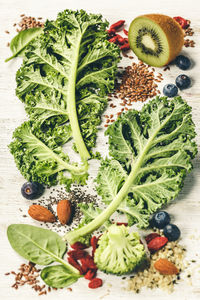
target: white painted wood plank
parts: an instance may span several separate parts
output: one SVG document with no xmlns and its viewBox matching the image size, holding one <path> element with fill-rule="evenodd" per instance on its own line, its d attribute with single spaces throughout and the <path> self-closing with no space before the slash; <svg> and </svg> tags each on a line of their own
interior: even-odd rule
<svg viewBox="0 0 200 300">
<path fill-rule="evenodd" d="M 16 167 L 12 156 L 9 152 L 7 146 L 11 140 L 13 130 L 26 119 L 23 105 L 15 95 L 15 74 L 22 60 L 17 59 L 6 64 L 2 61 L 10 54 L 6 44 L 15 33 L 12 24 L 18 21 L 21 13 L 38 17 L 40 16 L 51 19 L 55 18 L 58 12 L 66 8 L 77 9 L 85 9 L 91 12 L 102 13 L 111 23 L 119 19 L 126 19 L 128 24 L 136 16 L 140 14 L 155 12 L 168 14 L 172 16 L 181 15 L 192 20 L 192 26 L 195 30 L 194 38 L 196 42 L 196 47 L 185 49 L 183 53 L 187 53 L 194 62 L 193 68 L 187 72 L 193 79 L 193 87 L 181 94 L 193 108 L 193 117 L 198 134 L 197 141 L 200 146 L 200 84 L 199 80 L 200 58 L 200 32 L 199 1 L 195 0 L 189 1 L 183 0 L 179 1 L 169 0 L 162 1 L 154 0 L 143 0 L 111 1 L 103 0 L 96 2 L 89 0 L 85 1 L 77 0 L 70 1 L 64 0 L 51 1 L 45 0 L 36 0 L 32 1 L 22 0 L 0 0 L 0 33 L 1 37 L 0 50 L 1 56 L 0 89 L 0 134 L 1 138 L 0 155 L 0 238 L 1 242 L 0 255 L 1 259 L 0 270 L 0 292 L 1 298 L 10 300 L 37 299 L 37 295 L 28 286 L 16 291 L 10 288 L 12 280 L 2 274 L 12 269 L 16 270 L 23 261 L 11 248 L 6 238 L 6 229 L 9 224 L 14 223 L 27 222 L 31 224 L 38 224 L 28 218 L 23 218 L 19 208 L 26 212 L 30 202 L 23 199 L 20 193 L 20 188 L 24 181 Z M 106 282 L 101 289 L 92 291 L 87 288 L 87 282 L 83 280 L 74 285 L 72 293 L 62 290 L 48 294 L 48 299 L 62 298 L 73 299 L 106 299 L 149 299 L 181 299 L 185 300 L 200 299 L 200 289 L 199 285 L 200 273 L 196 272 L 191 286 L 184 282 L 179 284 L 174 293 L 170 296 L 160 290 L 150 291 L 144 290 L 141 294 L 137 295 L 122 290 L 122 280 L 118 277 L 102 275 Z M 186 245 L 188 256 L 193 257 L 199 253 L 200 240 L 192 240 L 190 235 L 200 236 L 200 200 L 199 196 L 200 190 L 200 164 L 199 155 L 194 161 L 194 170 L 186 178 L 184 187 L 179 196 L 167 209 L 174 217 L 174 221 L 182 230 L 182 243 Z M 173 82 L 180 71 L 173 66 L 170 71 L 163 72 L 165 80 L 162 84 L 169 82 Z M 105 146 L 106 139 L 103 135 L 104 129 L 102 124 L 99 133 L 97 149 L 106 155 Z M 98 163 L 91 161 L 91 175 L 95 177 L 98 167 Z M 140 108 L 142 104 L 134 104 L 134 108 Z M 9 30 L 12 34 L 6 35 L 5 30 Z M 108 287 L 108 283 L 112 283 L 112 287 Z M 124 61 L 125 65 L 131 61 Z M 105 113 L 111 113 L 110 109 Z M 94 184 L 90 180 L 89 185 Z"/>
</svg>

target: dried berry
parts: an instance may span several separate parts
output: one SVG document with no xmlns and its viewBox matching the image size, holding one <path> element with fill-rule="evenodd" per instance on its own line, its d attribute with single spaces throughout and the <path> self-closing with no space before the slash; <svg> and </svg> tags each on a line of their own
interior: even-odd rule
<svg viewBox="0 0 200 300">
<path fill-rule="evenodd" d="M 149 251 L 153 252 L 157 251 L 163 247 L 168 241 L 169 240 L 165 237 L 159 236 L 161 237 L 157 237 L 153 239 L 147 244 Z"/>
<path fill-rule="evenodd" d="M 95 278 L 91 280 L 88 285 L 89 288 L 94 289 L 102 286 L 103 283 L 101 279 L 99 278 Z"/>
<path fill-rule="evenodd" d="M 81 275 L 84 274 L 82 269 L 80 265 L 76 260 L 71 257 L 69 257 L 67 258 L 69 263 L 74 267 L 79 270 L 79 271 Z"/>
<path fill-rule="evenodd" d="M 152 240 L 157 237 L 159 237 L 161 236 L 157 233 L 152 233 L 148 235 L 145 237 L 145 240 L 147 244 Z"/>
<path fill-rule="evenodd" d="M 96 236 L 93 236 L 90 241 L 90 243 L 92 247 L 92 257 L 94 257 L 94 253 L 95 253 L 97 247 L 98 239 Z"/>
<path fill-rule="evenodd" d="M 87 256 L 81 259 L 80 260 L 83 267 L 84 269 L 88 268 L 87 269 L 97 270 L 97 267 L 95 263 L 94 262 L 93 258 L 89 255 L 87 255 Z"/>
<path fill-rule="evenodd" d="M 67 252 L 68 256 L 69 256 L 75 260 L 78 260 L 86 256 L 87 254 L 88 256 L 87 252 L 80 249 L 76 250 L 69 251 L 68 254 Z"/>
<path fill-rule="evenodd" d="M 94 277 L 95 279 L 96 274 L 96 270 L 88 270 L 84 277 L 85 279 L 92 280 Z"/>
<path fill-rule="evenodd" d="M 71 245 L 70 244 L 71 248 L 73 248 L 75 250 L 82 250 L 88 248 L 88 246 L 80 242 L 77 242 L 75 243 Z"/>
<path fill-rule="evenodd" d="M 117 22 L 112 24 L 109 29 L 110 30 L 114 29 L 116 31 L 120 29 L 122 29 L 120 28 L 124 25 L 125 21 L 126 20 L 120 20 Z"/>
<path fill-rule="evenodd" d="M 189 25 L 188 21 L 185 19 L 179 16 L 177 17 L 172 18 L 181 25 L 180 26 L 184 29 L 186 29 Z"/>
</svg>

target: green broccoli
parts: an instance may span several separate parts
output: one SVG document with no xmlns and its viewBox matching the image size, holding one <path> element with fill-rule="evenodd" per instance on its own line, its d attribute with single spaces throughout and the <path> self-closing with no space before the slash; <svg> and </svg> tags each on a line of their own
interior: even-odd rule
<svg viewBox="0 0 200 300">
<path fill-rule="evenodd" d="M 98 243 L 99 247 L 95 250 L 94 260 L 97 265 L 99 269 L 107 273 L 111 273 L 119 275 L 131 272 L 137 267 L 146 259 L 146 255 L 144 247 L 140 242 L 139 234 L 137 232 L 133 232 L 129 233 L 129 227 L 125 227 L 124 225 L 118 226 L 114 224 L 109 227 L 107 231 L 103 233 Z"/>
</svg>

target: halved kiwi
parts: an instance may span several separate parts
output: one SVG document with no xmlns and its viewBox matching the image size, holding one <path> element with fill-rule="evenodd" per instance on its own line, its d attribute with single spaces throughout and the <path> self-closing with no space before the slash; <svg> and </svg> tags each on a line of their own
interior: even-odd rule
<svg viewBox="0 0 200 300">
<path fill-rule="evenodd" d="M 139 59 L 152 66 L 160 67 L 166 65 L 173 60 L 174 60 L 181 50 L 184 43 L 184 36 L 183 31 L 179 24 L 175 20 L 168 16 L 159 14 L 149 14 L 141 16 L 134 19 L 131 24 L 129 30 L 128 36 L 131 49 L 135 52 Z"/>
</svg>

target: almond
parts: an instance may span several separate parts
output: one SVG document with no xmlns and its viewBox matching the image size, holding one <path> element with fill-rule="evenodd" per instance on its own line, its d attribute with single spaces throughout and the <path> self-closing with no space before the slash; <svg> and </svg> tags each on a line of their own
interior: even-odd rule
<svg viewBox="0 0 200 300">
<path fill-rule="evenodd" d="M 166 275 L 171 275 L 178 274 L 179 272 L 179 271 L 175 265 L 171 262 L 166 259 L 163 259 L 161 258 L 155 262 L 154 265 L 155 269 L 161 273 L 161 274 Z"/>
<path fill-rule="evenodd" d="M 69 200 L 64 199 L 64 200 L 59 201 L 57 205 L 57 215 L 59 220 L 62 225 L 64 225 L 68 223 L 70 221 L 72 213 L 71 204 Z"/>
<path fill-rule="evenodd" d="M 54 215 L 53 215 L 51 211 L 50 211 L 46 208 L 40 205 L 31 205 L 29 208 L 28 213 L 32 218 L 38 221 L 46 222 L 50 222 L 52 223 L 56 221 L 56 219 Z"/>
</svg>

